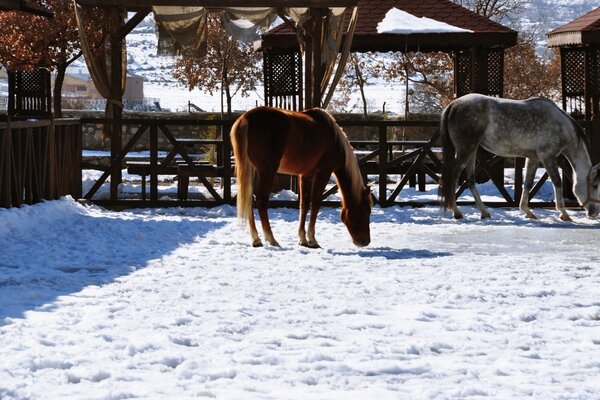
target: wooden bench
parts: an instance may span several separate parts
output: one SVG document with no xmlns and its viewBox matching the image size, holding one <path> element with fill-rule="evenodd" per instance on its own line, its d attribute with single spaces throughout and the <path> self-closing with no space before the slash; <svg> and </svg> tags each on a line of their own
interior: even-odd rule
<svg viewBox="0 0 600 400">
<path fill-rule="evenodd" d="M 223 177 L 224 167 L 205 163 L 196 163 L 191 166 L 188 164 L 181 163 L 177 166 L 178 188 L 178 198 L 181 200 L 187 200 L 189 192 L 189 178 L 193 176 L 214 177 Z"/>
<path fill-rule="evenodd" d="M 223 175 L 224 167 L 205 163 L 203 162 L 198 162 L 191 166 L 187 164 L 184 160 L 176 160 L 175 162 L 168 165 L 157 164 L 155 172 L 159 175 L 176 175 L 178 180 L 177 193 L 178 199 L 187 201 L 189 192 L 189 178 L 193 176 L 214 177 L 219 177 Z M 150 161 L 128 161 L 126 164 L 128 174 L 137 175 L 141 176 L 141 198 L 146 201 L 146 177 L 151 174 L 152 167 Z"/>
</svg>

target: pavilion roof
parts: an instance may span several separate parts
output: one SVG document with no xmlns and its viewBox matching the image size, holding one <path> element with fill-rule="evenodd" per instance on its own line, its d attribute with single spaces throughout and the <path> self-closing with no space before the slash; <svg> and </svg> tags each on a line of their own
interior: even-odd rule
<svg viewBox="0 0 600 400">
<path fill-rule="evenodd" d="M 574 46 L 591 45 L 600 45 L 600 8 L 598 8 L 548 33 L 548 47 Z"/>
<path fill-rule="evenodd" d="M 509 47 L 516 44 L 517 32 L 500 24 L 490 20 L 448 0 L 358 0 L 358 7 L 359 13 L 352 45 L 352 51 L 362 52 L 375 51 L 409 51 L 413 50 L 432 51 L 441 51 L 466 48 L 473 46 L 494 47 Z M 393 7 L 418 17 L 425 17 L 449 24 L 473 32 L 414 32 L 402 34 L 392 33 L 377 33 L 377 26 L 384 18 L 387 12 Z M 263 48 L 289 48 L 297 46 L 294 31 L 288 24 L 283 24 L 274 28 L 263 35 Z M 347 24 L 350 19 L 350 12 L 346 13 Z"/>
<path fill-rule="evenodd" d="M 48 17 L 52 17 L 53 13 L 46 8 L 37 4 L 37 1 L 33 0 L 0 0 L 0 11 L 4 11 L 8 10 L 13 11 L 21 11 L 43 16 Z"/>
</svg>

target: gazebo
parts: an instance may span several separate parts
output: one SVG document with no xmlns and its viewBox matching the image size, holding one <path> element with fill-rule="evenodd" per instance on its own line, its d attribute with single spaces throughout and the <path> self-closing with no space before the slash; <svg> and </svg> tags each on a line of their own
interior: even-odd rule
<svg viewBox="0 0 600 400">
<path fill-rule="evenodd" d="M 354 52 L 384 52 L 439 51 L 451 53 L 454 58 L 454 79 L 456 96 L 461 96 L 467 93 L 474 92 L 503 97 L 503 79 L 504 49 L 516 45 L 517 32 L 492 21 L 448 0 L 359 0 L 353 39 L 349 51 Z M 302 85 L 300 81 L 302 68 L 301 59 L 294 29 L 288 24 L 281 24 L 262 36 L 262 47 L 264 54 L 266 101 L 268 105 L 281 105 L 290 104 L 296 108 L 307 107 L 302 101 Z M 459 29 L 444 32 L 436 31 L 401 30 L 397 33 L 378 33 L 377 26 L 393 7 L 417 18 L 426 18 L 448 24 Z M 351 24 L 352 17 L 351 12 L 346 12 L 346 27 Z"/>
<path fill-rule="evenodd" d="M 585 128 L 591 147 L 592 157 L 594 162 L 600 161 L 600 7 L 548 33 L 548 41 L 547 46 L 553 48 L 560 48 L 561 64 L 562 97 L 563 109 L 580 121 Z"/>
<path fill-rule="evenodd" d="M 105 43 L 103 56 L 92 55 L 91 49 L 86 49 L 84 34 L 81 39 L 86 61 L 95 85 L 107 100 L 107 122 L 111 127 L 111 155 L 112 163 L 86 197 L 90 197 L 110 175 L 111 182 L 110 197 L 114 200 L 118 198 L 118 186 L 121 181 L 121 171 L 118 165 L 129 150 L 122 145 L 122 96 L 126 57 L 123 44 L 125 36 L 151 12 L 155 12 L 162 27 L 170 31 L 172 37 L 178 46 L 185 45 L 181 39 L 191 39 L 190 30 L 198 38 L 202 38 L 202 30 L 207 27 L 197 23 L 207 11 L 223 11 L 225 19 L 232 21 L 242 19 L 264 24 L 270 17 L 278 15 L 292 18 L 302 29 L 305 35 L 301 36 L 308 60 L 305 76 L 307 80 L 315 82 L 311 105 L 320 105 L 320 77 L 324 68 L 322 64 L 322 50 L 339 44 L 339 28 L 342 14 L 347 7 L 355 7 L 358 0 L 179 0 L 175 1 L 161 0 L 75 0 L 79 5 L 103 7 L 110 11 L 110 34 Z M 125 24 L 124 12 L 136 12 Z M 202 47 L 189 40 L 188 45 Z M 177 153 L 182 153 L 173 140 Z M 156 177 L 155 167 L 152 176 Z M 156 198 L 155 192 L 150 196 Z M 327 62 L 332 65 L 333 60 Z"/>
</svg>

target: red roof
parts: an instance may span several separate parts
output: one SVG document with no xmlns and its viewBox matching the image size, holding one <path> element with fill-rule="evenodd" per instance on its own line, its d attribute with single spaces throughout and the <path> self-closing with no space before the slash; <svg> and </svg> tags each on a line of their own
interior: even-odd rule
<svg viewBox="0 0 600 400">
<path fill-rule="evenodd" d="M 553 47 L 557 46 L 580 45 L 593 44 L 600 45 L 600 7 L 552 31 L 548 35 L 549 39 L 548 46 Z"/>
<path fill-rule="evenodd" d="M 354 51 L 393 51 L 409 49 L 434 50 L 446 50 L 479 45 L 487 47 L 509 47 L 516 44 L 517 32 L 500 24 L 492 21 L 448 0 L 359 0 L 358 5 L 359 14 L 352 47 Z M 457 32 L 449 33 L 443 33 L 377 34 L 377 26 L 384 18 L 387 12 L 394 7 L 418 17 L 425 17 L 473 31 L 472 33 Z M 289 25 L 282 24 L 263 35 L 263 47 L 288 47 L 295 46 L 295 34 Z M 351 12 L 346 12 L 346 23 L 348 23 Z M 290 41 L 286 46 L 286 40 Z"/>
</svg>

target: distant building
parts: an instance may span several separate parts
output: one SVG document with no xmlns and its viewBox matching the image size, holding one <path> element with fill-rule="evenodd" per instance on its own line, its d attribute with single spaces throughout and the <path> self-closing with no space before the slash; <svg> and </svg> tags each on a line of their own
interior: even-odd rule
<svg viewBox="0 0 600 400">
<path fill-rule="evenodd" d="M 68 97 L 75 97 L 93 100 L 101 100 L 103 98 L 95 87 L 89 74 L 85 73 L 81 70 L 77 73 L 69 71 L 65 76 L 62 89 L 63 96 Z M 132 104 L 144 101 L 144 83 L 142 77 L 133 75 L 135 76 L 127 76 L 126 81 L 126 88 L 123 96 L 123 100 L 128 103 Z"/>
</svg>

